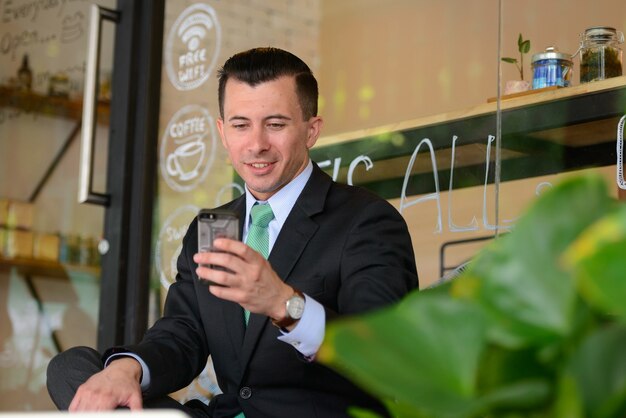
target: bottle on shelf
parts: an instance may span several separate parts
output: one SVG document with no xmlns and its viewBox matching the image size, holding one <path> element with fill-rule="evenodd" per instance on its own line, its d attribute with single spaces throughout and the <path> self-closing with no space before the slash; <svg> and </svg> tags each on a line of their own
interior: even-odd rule
<svg viewBox="0 0 626 418">
<path fill-rule="evenodd" d="M 18 77 L 19 85 L 22 90 L 30 91 L 32 87 L 32 71 L 29 66 L 29 62 L 28 55 L 24 53 L 21 66 L 18 71 Z"/>
<path fill-rule="evenodd" d="M 624 33 L 608 26 L 587 28 L 581 36 L 581 41 L 579 50 L 581 55 L 580 62 L 580 82 L 585 83 L 620 76 L 622 75 L 622 51 L 620 45 L 624 43 Z"/>
</svg>

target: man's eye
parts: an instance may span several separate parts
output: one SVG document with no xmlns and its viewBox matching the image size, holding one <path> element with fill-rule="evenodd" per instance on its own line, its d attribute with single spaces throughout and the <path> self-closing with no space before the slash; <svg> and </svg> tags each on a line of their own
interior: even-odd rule
<svg viewBox="0 0 626 418">
<path fill-rule="evenodd" d="M 244 124 L 233 124 L 232 127 L 237 130 L 241 130 L 245 128 L 248 125 Z"/>
<path fill-rule="evenodd" d="M 268 128 L 276 130 L 278 129 L 282 129 L 285 125 L 284 123 L 269 123 L 267 124 Z"/>
</svg>

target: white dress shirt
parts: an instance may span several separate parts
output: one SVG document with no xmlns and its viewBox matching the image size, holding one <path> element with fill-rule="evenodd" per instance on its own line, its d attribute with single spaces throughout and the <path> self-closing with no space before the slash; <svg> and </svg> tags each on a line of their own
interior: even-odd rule
<svg viewBox="0 0 626 418">
<path fill-rule="evenodd" d="M 310 159 L 307 167 L 295 178 L 272 196 L 266 201 L 257 201 L 246 186 L 246 222 L 244 223 L 243 240 L 245 242 L 248 234 L 249 226 L 251 222 L 251 209 L 255 203 L 269 203 L 274 214 L 274 219 L 268 224 L 269 236 L 269 254 L 270 254 L 282 227 L 310 177 L 313 169 Z M 289 332 L 281 331 L 282 335 L 278 339 L 293 346 L 307 358 L 312 360 L 323 342 L 325 331 L 325 312 L 323 306 L 312 298 L 305 294 L 306 301 L 303 315 L 294 329 Z"/>
</svg>

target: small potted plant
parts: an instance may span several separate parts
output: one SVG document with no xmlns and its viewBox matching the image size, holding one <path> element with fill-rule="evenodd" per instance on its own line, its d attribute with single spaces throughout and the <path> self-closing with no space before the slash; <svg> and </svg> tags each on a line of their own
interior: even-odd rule
<svg viewBox="0 0 626 418">
<path fill-rule="evenodd" d="M 522 35 L 520 32 L 518 39 L 518 49 L 520 57 L 519 59 L 510 57 L 503 57 L 501 61 L 508 63 L 515 64 L 520 74 L 520 80 L 511 80 L 506 82 L 504 94 L 510 94 L 529 90 L 531 85 L 530 82 L 524 80 L 524 55 L 529 52 L 531 47 L 530 40 L 524 40 Z"/>
</svg>

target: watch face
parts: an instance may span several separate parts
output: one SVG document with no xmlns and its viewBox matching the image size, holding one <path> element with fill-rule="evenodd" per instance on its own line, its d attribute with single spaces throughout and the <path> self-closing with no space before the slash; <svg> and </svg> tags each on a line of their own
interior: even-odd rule
<svg viewBox="0 0 626 418">
<path fill-rule="evenodd" d="M 286 308 L 289 316 L 294 319 L 300 319 L 303 313 L 305 304 L 305 299 L 299 296 L 294 296 L 288 300 Z"/>
</svg>

